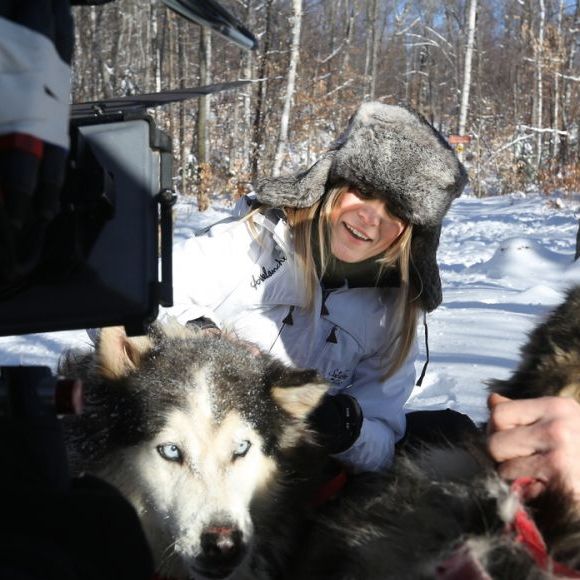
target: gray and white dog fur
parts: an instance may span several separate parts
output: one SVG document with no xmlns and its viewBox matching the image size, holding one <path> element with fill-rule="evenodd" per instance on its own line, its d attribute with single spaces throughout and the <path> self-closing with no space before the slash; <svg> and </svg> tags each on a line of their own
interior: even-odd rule
<svg viewBox="0 0 580 580">
<path fill-rule="evenodd" d="M 207 337 L 176 324 L 155 327 L 148 337 L 127 338 L 120 327 L 102 330 L 94 353 L 71 352 L 62 362 L 62 373 L 82 379 L 86 390 L 84 414 L 68 420 L 65 425 L 74 472 L 95 474 L 117 487 L 133 504 L 141 520 L 160 574 L 169 578 L 226 578 L 234 571 L 238 578 L 270 578 L 279 575 L 278 568 L 289 558 L 302 515 L 290 506 L 303 505 L 314 491 L 313 466 L 322 464 L 322 454 L 304 420 L 328 389 L 314 371 L 291 370 L 270 357 L 256 357 L 247 348 L 224 339 Z"/>
<path fill-rule="evenodd" d="M 505 531 L 520 506 L 518 499 L 498 477 L 481 438 L 441 447 L 427 447 L 399 458 L 390 473 L 352 475 L 340 495 L 315 508 L 310 500 L 324 477 L 327 457 L 308 427 L 307 417 L 327 389 L 314 372 L 287 368 L 266 355 L 256 357 L 245 346 L 222 339 L 195 335 L 179 327 L 157 327 L 150 336 L 130 340 L 118 329 L 103 331 L 95 353 L 69 355 L 62 370 L 69 376 L 80 376 L 86 384 L 87 412 L 67 425 L 76 469 L 98 475 L 117 486 L 135 506 L 153 550 L 161 576 L 170 578 L 295 579 L 316 580 L 457 579 L 453 566 L 472 566 L 474 578 L 528 580 L 552 578 L 550 571 L 539 569 L 525 548 Z M 565 303 L 531 334 L 521 366 L 511 379 L 495 382 L 493 388 L 509 396 L 569 393 L 571 383 L 576 398 L 580 359 L 580 287 L 570 292 Z M 553 557 L 572 566 L 580 564 L 580 518 L 565 490 L 555 486 L 530 505 Z M 548 383 L 564 362 L 571 361 L 556 389 L 550 391 Z M 536 387 L 525 392 L 531 380 Z"/>
</svg>

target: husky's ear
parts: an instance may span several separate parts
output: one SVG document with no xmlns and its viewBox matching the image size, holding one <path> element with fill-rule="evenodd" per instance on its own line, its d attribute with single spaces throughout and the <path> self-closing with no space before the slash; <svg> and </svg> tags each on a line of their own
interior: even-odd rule
<svg viewBox="0 0 580 580">
<path fill-rule="evenodd" d="M 274 370 L 275 378 L 271 391 L 272 399 L 283 409 L 291 415 L 299 419 L 305 419 L 320 402 L 322 398 L 328 390 L 330 385 L 322 380 L 316 371 L 312 370 L 308 370 L 292 369 L 284 367 L 279 367 Z"/>
<path fill-rule="evenodd" d="M 320 402 L 322 398 L 329 388 L 325 383 L 309 383 L 298 387 L 273 387 L 272 392 L 272 397 L 279 406 L 293 416 L 299 419 L 305 419 Z"/>
<path fill-rule="evenodd" d="M 153 340 L 148 336 L 127 337 L 123 327 L 108 327 L 101 330 L 97 346 L 97 360 L 100 372 L 105 377 L 109 379 L 119 379 L 125 377 L 131 372 L 139 367 L 143 356 L 149 352 L 153 347 Z"/>
</svg>

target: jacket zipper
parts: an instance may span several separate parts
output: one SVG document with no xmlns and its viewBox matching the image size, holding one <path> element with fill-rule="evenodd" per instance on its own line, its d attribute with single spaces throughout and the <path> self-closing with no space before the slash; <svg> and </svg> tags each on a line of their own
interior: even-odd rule
<svg viewBox="0 0 580 580">
<path fill-rule="evenodd" d="M 270 353 L 280 337 L 282 332 L 286 325 L 293 326 L 293 319 L 292 314 L 296 306 L 292 305 L 289 310 L 287 314 L 282 321 L 282 324 L 276 336 L 269 349 L 268 348 L 268 353 Z"/>
</svg>

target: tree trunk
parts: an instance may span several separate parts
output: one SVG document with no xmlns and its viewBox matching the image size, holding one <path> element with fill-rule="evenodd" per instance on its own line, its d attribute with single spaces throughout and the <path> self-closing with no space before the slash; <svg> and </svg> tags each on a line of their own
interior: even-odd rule
<svg viewBox="0 0 580 580">
<path fill-rule="evenodd" d="M 378 0 L 368 0 L 366 4 L 366 14 L 367 18 L 366 27 L 366 32 L 365 55 L 363 87 L 363 99 L 368 98 L 371 90 L 373 61 L 374 40 L 375 38 L 376 20 L 375 16 L 378 9 Z"/>
<path fill-rule="evenodd" d="M 538 129 L 536 141 L 536 168 L 539 170 L 542 158 L 543 134 L 541 130 L 543 127 L 543 59 L 546 11 L 545 13 L 545 0 L 539 0 L 539 22 L 536 59 L 536 89 L 535 93 L 536 97 L 535 118 L 534 126 Z"/>
<path fill-rule="evenodd" d="M 244 129 L 242 133 L 242 145 L 240 170 L 247 177 L 250 171 L 251 140 L 252 132 L 252 113 L 251 104 L 254 85 L 250 85 L 242 89 L 242 122 Z M 244 51 L 242 57 L 242 79 L 252 79 L 254 75 L 254 64 L 255 62 L 252 51 Z M 255 23 L 253 0 L 247 0 L 246 22 L 248 27 L 253 30 Z"/>
<path fill-rule="evenodd" d="M 380 35 L 378 30 L 379 26 L 379 4 L 378 0 L 372 0 L 372 5 L 371 42 L 371 54 L 370 71 L 369 94 L 370 100 L 375 99 L 376 95 L 376 82 L 377 70 L 378 52 Z"/>
<path fill-rule="evenodd" d="M 302 17 L 302 0 L 293 0 L 292 5 L 291 44 L 286 93 L 280 125 L 280 130 L 272 173 L 275 176 L 279 175 L 284 158 L 287 146 L 290 112 L 294 96 L 295 88 L 297 67 L 299 59 L 301 25 Z"/>
<path fill-rule="evenodd" d="M 470 90 L 471 84 L 472 67 L 477 11 L 477 0 L 470 0 L 468 24 L 467 37 L 464 66 L 463 84 L 459 120 L 459 125 L 458 129 L 459 135 L 465 135 L 468 114 Z"/>
<path fill-rule="evenodd" d="M 574 117 L 575 101 L 573 97 L 575 82 L 570 79 L 565 77 L 562 81 L 563 104 L 561 114 L 562 126 L 567 127 L 574 123 Z M 578 43 L 575 37 L 578 32 L 578 26 L 575 26 L 575 30 L 571 32 L 570 36 L 563 41 L 568 53 L 565 60 L 566 60 L 564 72 L 567 76 L 572 75 L 575 70 L 576 54 Z M 560 150 L 561 164 L 569 163 L 571 139 L 567 136 L 560 144 Z M 576 7 L 573 22 L 580 23 L 580 1 L 576 0 Z M 576 149 L 580 154 L 580 146 Z"/>
<path fill-rule="evenodd" d="M 272 29 L 272 20 L 274 0 L 266 0 L 266 20 L 262 54 L 260 56 L 260 62 L 258 74 L 260 82 L 258 86 L 254 116 L 254 123 L 252 131 L 252 139 L 250 161 L 250 179 L 254 180 L 258 175 L 260 167 L 261 150 L 264 137 L 264 125 L 263 120 L 266 96 L 267 85 L 266 74 L 271 41 Z"/>
<path fill-rule="evenodd" d="M 152 30 L 152 41 L 154 49 L 154 72 L 155 86 L 154 90 L 157 92 L 161 92 L 161 78 L 162 56 L 162 51 L 161 40 L 158 29 L 158 17 L 159 7 L 154 5 L 151 7 L 152 13 L 151 32 Z"/>
<path fill-rule="evenodd" d="M 197 134 L 198 180 L 198 192 L 197 194 L 199 211 L 205 211 L 209 206 L 209 196 L 208 196 L 211 173 L 209 161 L 209 142 L 208 121 L 210 106 L 210 95 L 206 95 L 199 98 L 199 104 Z M 211 34 L 210 29 L 202 26 L 200 38 L 200 84 L 203 86 L 211 83 Z"/>
<path fill-rule="evenodd" d="M 353 34 L 355 23 L 355 13 L 354 6 L 349 3 L 348 8 L 349 15 L 347 24 L 346 33 L 345 43 L 344 47 L 343 72 L 347 72 L 349 68 L 350 64 L 350 50 L 352 42 Z"/>
<path fill-rule="evenodd" d="M 187 116 L 186 115 L 186 107 L 184 103 L 179 103 L 179 168 L 178 172 L 181 178 L 180 189 L 183 194 L 188 194 L 190 190 L 188 180 L 188 154 L 189 150 L 188 141 L 188 132 L 186 129 Z M 177 18 L 178 56 L 179 88 L 186 88 L 187 53 L 184 49 L 185 35 L 185 29 L 183 19 Z"/>
</svg>

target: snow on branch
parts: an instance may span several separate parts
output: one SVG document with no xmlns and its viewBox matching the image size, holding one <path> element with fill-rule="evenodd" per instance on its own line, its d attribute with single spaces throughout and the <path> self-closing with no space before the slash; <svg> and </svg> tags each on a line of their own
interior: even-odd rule
<svg viewBox="0 0 580 580">
<path fill-rule="evenodd" d="M 429 74 L 424 71 L 418 70 L 412 70 L 404 72 L 402 76 L 422 75 L 423 76 L 427 78 L 429 78 Z"/>
<path fill-rule="evenodd" d="M 552 128 L 545 128 L 533 127 L 525 125 L 518 125 L 518 128 L 537 133 L 556 133 L 560 135 L 567 136 L 569 135 L 569 132 L 567 131 L 556 130 Z"/>
<path fill-rule="evenodd" d="M 483 161 L 482 165 L 485 165 L 491 161 L 496 157 L 503 151 L 507 149 L 520 142 L 531 139 L 534 135 L 524 135 L 502 146 L 498 149 L 491 153 L 487 159 Z"/>
<path fill-rule="evenodd" d="M 425 36 L 413 33 L 407 33 L 405 36 L 418 39 L 422 40 L 419 42 L 406 43 L 406 45 L 411 47 L 420 46 L 433 46 L 439 48 L 441 48 L 439 44 L 435 40 L 427 38 Z"/>
<path fill-rule="evenodd" d="M 354 80 L 354 79 L 351 78 L 341 85 L 335 88 L 326 94 L 326 98 L 327 97 L 338 91 L 342 90 L 352 84 L 353 84 Z"/>
<path fill-rule="evenodd" d="M 452 50 L 453 52 L 453 47 L 451 43 L 446 39 L 438 32 L 432 28 L 428 26 L 425 26 L 425 29 L 429 31 L 439 38 L 442 41 L 449 46 Z"/>
<path fill-rule="evenodd" d="M 564 79 L 569 80 L 576 82 L 580 82 L 580 77 L 576 77 L 568 75 L 563 74 L 561 73 L 557 73 L 558 76 Z"/>
<path fill-rule="evenodd" d="M 410 23 L 407 27 L 401 30 L 396 32 L 395 35 L 398 36 L 402 35 L 407 34 L 409 30 L 411 30 L 419 21 L 420 23 L 420 19 L 418 16 L 414 21 Z"/>
<path fill-rule="evenodd" d="M 333 52 L 324 58 L 324 59 L 320 60 L 316 59 L 319 64 L 324 64 L 329 61 L 342 51 L 343 47 L 343 43 L 341 43 Z"/>
</svg>

